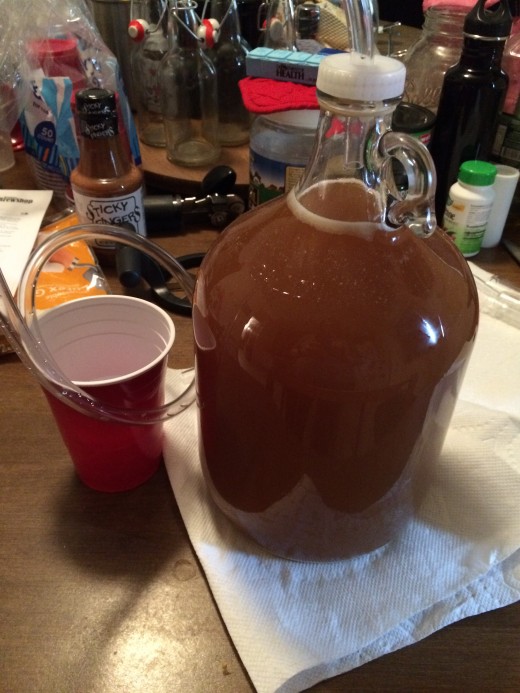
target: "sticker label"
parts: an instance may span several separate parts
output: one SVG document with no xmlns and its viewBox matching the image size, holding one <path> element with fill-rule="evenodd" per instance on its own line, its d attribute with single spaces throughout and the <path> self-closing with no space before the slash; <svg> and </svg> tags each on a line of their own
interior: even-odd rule
<svg viewBox="0 0 520 693">
<path fill-rule="evenodd" d="M 74 199 L 78 216 L 84 223 L 103 224 L 109 224 L 123 227 L 132 230 L 141 235 L 146 235 L 145 219 L 142 190 L 138 190 L 122 196 L 108 197 L 95 197 L 79 193 L 74 190 Z"/>
<path fill-rule="evenodd" d="M 257 153 L 252 148 L 250 151 L 250 176 L 249 199 L 249 208 L 252 208 L 287 192 L 294 187 L 300 178 L 306 166 L 297 164 L 292 164 L 265 157 Z"/>
</svg>

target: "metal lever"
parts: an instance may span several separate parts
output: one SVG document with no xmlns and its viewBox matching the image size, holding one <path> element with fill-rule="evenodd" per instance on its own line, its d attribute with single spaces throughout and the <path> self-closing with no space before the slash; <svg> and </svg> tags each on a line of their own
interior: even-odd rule
<svg viewBox="0 0 520 693">
<path fill-rule="evenodd" d="M 184 222 L 197 223 L 209 223 L 216 228 L 222 228 L 245 211 L 245 203 L 238 195 L 213 193 L 201 198 L 191 197 L 184 198 L 178 195 L 164 195 L 144 196 L 144 206 L 147 229 L 150 236 L 174 232 L 180 228 Z"/>
<path fill-rule="evenodd" d="M 183 222 L 202 223 L 208 223 L 217 228 L 221 228 L 245 211 L 245 203 L 242 198 L 232 192 L 236 182 L 236 172 L 230 167 L 226 165 L 220 165 L 213 168 L 206 174 L 201 182 L 201 197 L 190 197 L 184 198 L 179 195 L 163 195 L 145 196 L 144 203 L 146 222 L 149 235 L 174 232 L 180 229 Z"/>
</svg>

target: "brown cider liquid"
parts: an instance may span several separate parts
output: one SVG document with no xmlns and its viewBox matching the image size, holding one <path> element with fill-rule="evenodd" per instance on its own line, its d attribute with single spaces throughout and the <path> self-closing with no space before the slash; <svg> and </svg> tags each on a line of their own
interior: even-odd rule
<svg viewBox="0 0 520 693">
<path fill-rule="evenodd" d="M 139 191 L 143 185 L 143 175 L 139 168 L 134 165 L 125 149 L 119 135 L 110 140 L 90 140 L 82 145 L 80 163 L 71 173 L 71 184 L 74 190 L 85 195 L 96 197 L 115 197 Z"/>
<path fill-rule="evenodd" d="M 226 230 L 205 259 L 197 283 L 193 314 L 200 421 L 202 467 L 213 499 L 232 521 L 268 550 L 285 557 L 308 560 L 333 560 L 368 552 L 389 542 L 412 516 L 427 483 L 429 470 L 440 452 L 473 343 L 478 319 L 478 298 L 470 270 L 451 240 L 439 229 L 429 239 L 418 238 L 406 227 L 395 229 L 347 220 L 379 215 L 374 197 L 355 184 L 335 180 L 307 190 L 303 199 L 314 215 L 306 211 L 291 192 L 244 215 Z"/>
<path fill-rule="evenodd" d="M 106 167 L 96 165 L 85 171 L 86 167 L 74 169 L 71 173 L 71 183 L 78 192 L 95 197 L 115 197 L 127 193 L 131 193 L 140 189 L 143 184 L 143 176 L 139 168 L 133 165 L 125 167 L 123 166 L 109 177 L 106 172 Z M 91 158 L 95 159 L 95 155 Z"/>
</svg>

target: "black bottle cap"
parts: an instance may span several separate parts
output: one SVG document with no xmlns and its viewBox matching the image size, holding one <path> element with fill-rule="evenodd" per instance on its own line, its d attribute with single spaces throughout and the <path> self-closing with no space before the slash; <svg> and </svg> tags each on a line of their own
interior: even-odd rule
<svg viewBox="0 0 520 693">
<path fill-rule="evenodd" d="M 76 93 L 75 101 L 78 114 L 83 115 L 110 115 L 116 112 L 116 100 L 115 93 L 111 90 L 99 88 L 87 88 L 81 90 Z"/>
<path fill-rule="evenodd" d="M 508 0 L 499 0 L 499 2 L 488 8 L 485 7 L 486 0 L 478 0 L 475 6 L 467 15 L 464 22 L 463 33 L 486 38 L 507 38 L 510 33 L 512 25 L 512 18 L 509 6 Z"/>
</svg>

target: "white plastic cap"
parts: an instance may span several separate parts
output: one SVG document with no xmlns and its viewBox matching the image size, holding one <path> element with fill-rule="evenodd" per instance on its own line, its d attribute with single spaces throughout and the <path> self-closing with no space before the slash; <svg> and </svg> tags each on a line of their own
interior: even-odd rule
<svg viewBox="0 0 520 693">
<path fill-rule="evenodd" d="M 370 58 L 354 52 L 332 54 L 322 59 L 319 66 L 316 86 L 318 90 L 330 96 L 358 101 L 377 101 L 400 97 L 404 90 L 406 71 L 404 64 L 395 59 L 377 54 Z"/>
</svg>

